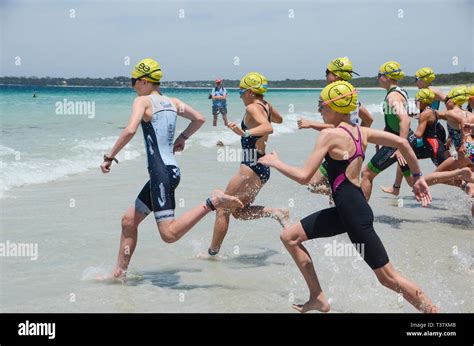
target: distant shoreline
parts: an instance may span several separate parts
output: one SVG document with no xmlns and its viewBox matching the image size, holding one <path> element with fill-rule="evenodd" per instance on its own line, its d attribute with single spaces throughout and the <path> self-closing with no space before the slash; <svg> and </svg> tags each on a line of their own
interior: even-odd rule
<svg viewBox="0 0 474 346">
<path fill-rule="evenodd" d="M 33 76 L 27 77 L 4 76 L 0 78 L 0 85 L 9 86 L 29 86 L 33 87 L 37 86 L 60 87 L 97 87 L 120 88 L 130 88 L 130 77 L 126 76 L 119 76 L 111 78 L 100 78 L 78 77 L 67 78 L 51 77 L 43 77 L 39 78 Z M 303 90 L 316 90 L 325 87 L 327 83 L 326 79 L 286 79 L 282 80 L 269 80 L 270 89 Z M 459 72 L 447 74 L 437 74 L 434 82 L 434 86 L 450 86 L 470 84 L 474 81 L 474 72 Z M 204 89 L 212 89 L 215 85 L 214 80 L 190 80 L 188 81 L 162 81 L 161 86 L 165 88 Z M 371 77 L 360 77 L 352 79 L 351 82 L 360 89 L 365 88 L 371 89 L 379 87 L 376 75 Z M 229 89 L 239 88 L 240 81 L 235 79 L 224 79 L 223 86 Z M 415 76 L 406 76 L 400 84 L 402 86 L 415 86 Z"/>
<path fill-rule="evenodd" d="M 21 87 L 42 88 L 46 87 L 57 88 L 68 88 L 72 89 L 77 88 L 96 88 L 119 89 L 129 89 L 133 91 L 131 87 L 107 86 L 92 86 L 82 85 L 78 86 L 74 85 L 40 85 L 18 84 L 1 84 L 0 82 L 0 87 L 6 86 L 15 87 Z M 321 90 L 324 88 L 322 87 L 270 87 L 268 89 L 269 91 L 274 90 Z M 213 88 L 211 87 L 189 87 L 185 86 L 181 87 L 169 86 L 161 86 L 162 89 L 172 89 L 195 90 L 208 90 Z M 448 89 L 462 85 L 467 84 L 466 82 L 461 84 L 443 85 L 434 85 L 433 87 L 437 88 Z M 382 90 L 381 87 L 355 87 L 359 90 Z M 419 89 L 415 86 L 406 86 L 402 85 L 404 89 L 412 90 Z M 231 90 L 238 90 L 238 87 L 226 87 L 226 89 Z"/>
</svg>

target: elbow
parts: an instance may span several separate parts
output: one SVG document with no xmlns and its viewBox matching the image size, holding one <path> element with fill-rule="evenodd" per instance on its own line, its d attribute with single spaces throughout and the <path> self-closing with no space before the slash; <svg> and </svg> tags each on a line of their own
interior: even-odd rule
<svg viewBox="0 0 474 346">
<path fill-rule="evenodd" d="M 397 148 L 400 149 L 405 149 L 410 148 L 410 146 L 408 140 L 404 138 L 400 137 L 399 137 L 397 141 Z"/>
<path fill-rule="evenodd" d="M 197 123 L 201 126 L 205 123 L 205 119 L 201 114 L 196 120 Z"/>
<path fill-rule="evenodd" d="M 299 176 L 298 182 L 299 184 L 304 185 L 308 185 L 310 183 L 312 176 L 313 175 L 309 175 L 305 174 L 300 177 Z"/>
</svg>

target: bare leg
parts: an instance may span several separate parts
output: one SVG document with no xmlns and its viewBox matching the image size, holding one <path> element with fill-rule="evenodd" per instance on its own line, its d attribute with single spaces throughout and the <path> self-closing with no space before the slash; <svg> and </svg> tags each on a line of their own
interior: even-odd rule
<svg viewBox="0 0 474 346">
<path fill-rule="evenodd" d="M 223 114 L 223 118 L 224 124 L 227 128 L 228 125 L 228 121 L 227 116 L 226 114 Z"/>
<path fill-rule="evenodd" d="M 228 228 L 230 219 L 230 211 L 221 209 L 216 212 L 216 217 L 214 227 L 213 235 L 210 247 L 211 253 L 216 253 L 218 252 L 225 237 L 227 233 Z"/>
<path fill-rule="evenodd" d="M 304 278 L 308 287 L 310 296 L 308 301 L 302 305 L 293 304 L 293 308 L 302 313 L 312 310 L 317 310 L 323 312 L 327 312 L 330 310 L 330 306 L 323 292 L 316 274 L 310 254 L 302 244 L 302 243 L 308 239 L 300 223 L 296 223 L 286 228 L 281 235 L 281 240 L 288 251 L 293 258 Z"/>
<path fill-rule="evenodd" d="M 216 127 L 217 125 L 217 114 L 214 114 L 213 117 L 213 126 Z"/>
<path fill-rule="evenodd" d="M 119 278 L 124 277 L 137 243 L 138 231 L 138 225 L 145 219 L 146 215 L 138 212 L 134 207 L 130 207 L 122 218 L 122 232 L 118 256 L 117 263 L 112 273 L 112 277 Z M 187 232 L 201 219 L 211 211 L 204 202 L 203 204 L 187 212 L 175 220 L 163 221 L 157 224 L 161 236 L 164 241 L 168 243 L 175 242 Z M 242 203 L 235 197 L 225 195 L 221 190 L 215 190 L 212 195 L 211 200 L 213 204 L 216 208 L 239 208 L 243 207 Z"/>
<path fill-rule="evenodd" d="M 438 172 L 436 171 L 429 174 L 424 178 L 429 185 L 444 184 L 456 185 L 463 181 L 470 183 L 474 182 L 474 174 L 469 167 L 465 167 L 461 169 L 457 169 L 450 171 L 444 171 Z"/>
<path fill-rule="evenodd" d="M 381 190 L 386 193 L 391 194 L 395 196 L 399 196 L 401 184 L 403 180 L 403 174 L 399 165 L 397 165 L 396 176 L 395 181 L 392 187 L 387 187 L 381 186 Z"/>
<path fill-rule="evenodd" d="M 241 209 L 236 210 L 232 213 L 235 218 L 241 220 L 250 220 L 268 217 L 277 220 L 284 229 L 288 225 L 289 215 L 289 210 L 285 209 L 264 207 L 265 206 L 249 206 Z"/>
<path fill-rule="evenodd" d="M 210 210 L 205 203 L 204 203 L 188 211 L 175 220 L 168 220 L 157 223 L 158 229 L 163 240 L 167 243 L 173 243 L 180 239 L 183 236 L 206 215 L 210 212 Z M 224 194 L 224 192 L 220 190 L 214 190 L 211 200 L 215 208 L 227 208 L 234 209 L 243 207 L 242 203 L 238 198 Z"/>
<path fill-rule="evenodd" d="M 246 211 L 242 216 L 236 208 L 232 209 L 231 212 L 236 218 L 243 219 L 254 219 L 264 217 L 272 217 L 276 219 L 281 223 L 289 219 L 284 210 L 260 207 L 250 209 L 250 205 L 254 200 L 262 187 L 263 186 L 258 176 L 248 167 L 244 165 L 240 165 L 239 170 L 231 179 L 226 189 L 225 194 L 236 197 L 244 204 Z M 217 213 L 213 233 L 213 237 L 209 251 L 210 253 L 217 254 L 227 233 L 229 222 L 229 215 L 226 213 Z"/>
<path fill-rule="evenodd" d="M 374 271 L 380 283 L 386 287 L 398 293 L 401 293 L 405 299 L 417 309 L 423 312 L 434 313 L 438 312 L 438 309 L 419 287 L 401 274 L 395 271 L 391 263 L 388 263 L 382 267 L 375 270 Z"/>
<path fill-rule="evenodd" d="M 125 275 L 130 261 L 136 246 L 138 234 L 138 225 L 145 219 L 146 215 L 138 212 L 134 207 L 130 207 L 122 218 L 122 230 L 119 249 L 117 261 L 111 276 L 115 278 L 123 278 Z"/>
<path fill-rule="evenodd" d="M 365 166 L 364 170 L 363 168 L 361 183 L 361 188 L 364 194 L 367 201 L 369 201 L 372 192 L 373 182 L 374 179 L 378 174 L 372 171 L 366 166 Z"/>
</svg>

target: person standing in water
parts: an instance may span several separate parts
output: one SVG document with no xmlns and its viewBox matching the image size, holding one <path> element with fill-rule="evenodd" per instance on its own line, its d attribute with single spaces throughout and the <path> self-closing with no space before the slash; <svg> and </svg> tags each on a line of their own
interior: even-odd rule
<svg viewBox="0 0 474 346">
<path fill-rule="evenodd" d="M 384 131 L 397 135 L 404 139 L 408 139 L 412 142 L 417 140 L 410 128 L 410 118 L 408 114 L 408 95 L 406 91 L 398 86 L 398 82 L 404 78 L 404 73 L 399 63 L 395 61 L 388 61 L 380 66 L 378 76 L 379 85 L 387 91 L 383 106 L 385 125 Z M 373 181 L 376 176 L 396 162 L 398 162 L 405 177 L 410 177 L 410 171 L 406 161 L 399 149 L 388 146 L 382 146 L 376 153 L 369 162 L 362 172 L 362 176 L 361 187 L 368 201 L 372 192 Z"/>
<path fill-rule="evenodd" d="M 217 118 L 219 113 L 222 115 L 225 126 L 228 126 L 227 113 L 227 105 L 226 101 L 227 95 L 227 91 L 222 85 L 222 79 L 219 78 L 215 80 L 216 86 L 212 90 L 210 96 L 212 100 L 213 127 L 217 126 Z"/>
<path fill-rule="evenodd" d="M 335 207 L 318 211 L 306 217 L 299 222 L 285 228 L 281 234 L 282 242 L 295 261 L 309 288 L 310 298 L 304 305 L 293 305 L 294 309 L 303 313 L 313 310 L 328 312 L 331 306 L 324 294 L 315 271 L 311 257 L 303 242 L 312 239 L 329 237 L 346 232 L 354 245 L 364 244 L 363 258 L 373 271 L 381 284 L 402 295 L 410 303 L 417 309 L 424 312 L 437 312 L 437 308 L 416 284 L 395 270 L 389 259 L 385 249 L 373 226 L 374 215 L 359 185 L 361 167 L 365 156 L 364 152 L 368 142 L 396 148 L 404 155 L 412 171 L 415 182 L 413 186 L 416 199 L 425 206 L 432 202 L 428 187 L 423 177 L 414 152 L 406 139 L 388 132 L 362 127 L 352 124 L 350 114 L 357 106 L 357 91 L 349 82 L 337 81 L 326 86 L 320 94 L 319 108 L 325 123 L 333 124 L 334 128 L 326 129 L 321 132 L 311 153 L 301 168 L 287 165 L 279 159 L 276 153 L 268 154 L 259 159 L 259 163 L 275 168 L 289 178 L 301 184 L 307 184 L 325 157 L 327 164 L 327 169 Z"/>
<path fill-rule="evenodd" d="M 204 124 L 204 117 L 190 106 L 178 99 L 165 96 L 160 92 L 160 80 L 162 76 L 160 65 L 154 59 L 144 59 L 137 64 L 132 73 L 131 83 L 138 96 L 134 100 L 131 117 L 126 127 L 108 154 L 104 155 L 104 161 L 101 166 L 102 173 L 110 173 L 112 162 L 117 162 L 116 156 L 134 136 L 140 123 L 143 131 L 150 180 L 145 185 L 137 197 L 133 206 L 128 209 L 122 218 L 122 231 L 117 262 L 112 274 L 113 278 L 122 278 L 126 276 L 126 272 L 137 243 L 138 227 L 148 214 L 153 213 L 161 238 L 167 243 L 174 243 L 187 233 L 194 225 L 212 210 L 219 208 L 235 208 L 244 207 L 238 198 L 226 195 L 221 190 L 215 190 L 212 196 L 203 203 L 175 219 L 175 190 L 179 183 L 181 174 L 173 152 L 184 150 L 185 142 Z M 177 114 L 191 121 L 188 127 L 174 140 Z"/>
<path fill-rule="evenodd" d="M 217 255 L 228 230 L 231 212 L 236 219 L 245 220 L 250 220 L 267 217 L 274 218 L 284 227 L 288 220 L 289 212 L 281 209 L 252 205 L 260 190 L 270 178 L 270 169 L 256 161 L 265 155 L 265 149 L 268 137 L 273 131 L 272 123 L 282 123 L 283 119 L 279 112 L 268 102 L 264 98 L 264 94 L 267 90 L 268 84 L 267 80 L 262 74 L 255 72 L 250 72 L 240 80 L 240 96 L 245 106 L 245 114 L 241 123 L 241 127 L 231 121 L 228 127 L 237 135 L 241 137 L 241 142 L 243 157 L 238 171 L 230 181 L 227 186 L 225 193 L 232 196 L 238 197 L 245 207 L 241 209 L 229 210 L 221 209 L 217 211 L 212 241 L 208 251 L 209 255 L 213 256 Z"/>
<path fill-rule="evenodd" d="M 347 56 L 334 59 L 328 63 L 326 70 L 326 76 L 327 84 L 337 81 L 350 81 L 354 74 L 358 76 L 360 75 L 354 71 L 352 63 Z M 330 195 L 330 187 L 327 180 L 326 163 L 324 161 L 307 187 L 312 192 Z M 351 122 L 366 127 L 370 127 L 373 122 L 373 117 L 364 105 L 359 101 L 355 110 L 351 114 Z M 332 128 L 332 125 L 308 120 L 304 118 L 300 118 L 297 123 L 299 129 L 308 129 L 308 128 L 320 131 L 326 128 Z"/>
</svg>

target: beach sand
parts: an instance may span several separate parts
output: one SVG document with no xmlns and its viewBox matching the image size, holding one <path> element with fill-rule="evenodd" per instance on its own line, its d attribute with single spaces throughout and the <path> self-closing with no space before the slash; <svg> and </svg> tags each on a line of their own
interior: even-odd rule
<svg viewBox="0 0 474 346">
<path fill-rule="evenodd" d="M 96 282 L 94 277 L 110 272 L 115 262 L 120 234 L 120 220 L 123 213 L 131 204 L 147 179 L 146 164 L 143 157 L 114 165 L 110 174 L 104 175 L 99 171 L 100 157 L 97 158 L 97 169 L 49 183 L 26 186 L 12 190 L 8 198 L 1 199 L 2 241 L 37 243 L 39 248 L 38 261 L 17 257 L 1 258 L 0 312 L 291 312 L 291 302 L 303 303 L 308 296 L 304 281 L 279 239 L 280 227 L 275 220 L 237 221 L 233 218 L 219 258 L 215 260 L 197 259 L 198 255 L 206 252 L 211 238 L 214 215 L 210 214 L 176 244 L 166 244 L 160 239 L 153 219 L 149 216 L 139 229 L 139 242 L 130 266 L 131 279 L 123 284 Z M 443 312 L 473 312 L 473 227 L 468 199 L 459 189 L 443 186 L 432 187 L 433 205 L 425 209 L 418 205 L 405 185 L 402 191 L 403 207 L 398 206 L 398 200 L 380 192 L 379 185 L 390 185 L 396 171 L 392 169 L 376 178 L 371 204 L 375 215 L 375 228 L 385 246 L 395 268 L 418 283 Z M 416 312 L 413 308 L 396 294 L 381 286 L 365 262 L 355 257 L 325 255 L 325 246 L 333 241 L 350 242 L 346 234 L 333 238 L 307 242 L 323 288 L 331 301 L 333 310 L 340 312 Z M 239 162 L 217 162 L 217 149 L 193 145 L 178 157 L 183 177 L 176 193 L 177 215 L 204 201 L 213 188 L 224 188 L 237 169 Z M 328 207 L 328 197 L 311 194 L 306 189 L 273 170 L 270 180 L 257 197 L 256 204 L 289 208 L 293 222 L 317 210 Z M 267 153 L 276 148 L 281 159 L 291 164 L 302 164 L 313 145 L 317 133 L 308 130 L 270 137 Z M 423 160 L 422 167 L 425 172 L 433 169 L 430 160 Z M 367 162 L 374 150 L 371 146 L 367 154 Z M 239 148 L 236 142 L 230 147 Z"/>
</svg>

